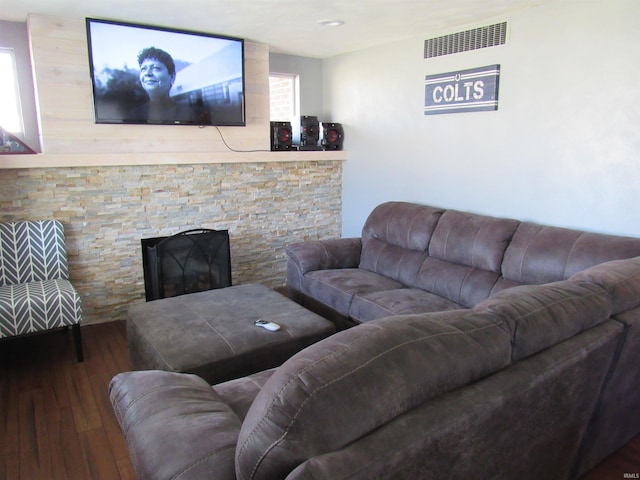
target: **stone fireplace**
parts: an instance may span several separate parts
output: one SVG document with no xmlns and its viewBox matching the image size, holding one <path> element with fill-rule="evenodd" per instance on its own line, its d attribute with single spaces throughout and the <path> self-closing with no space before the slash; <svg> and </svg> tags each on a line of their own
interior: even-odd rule
<svg viewBox="0 0 640 480">
<path fill-rule="evenodd" d="M 3 169 L 0 176 L 0 210 L 3 221 L 27 218 L 58 218 L 64 225 L 69 255 L 70 275 L 82 298 L 85 324 L 125 319 L 129 303 L 145 301 L 143 270 L 139 239 L 171 235 L 194 228 L 228 229 L 229 233 L 234 284 L 258 282 L 274 288 L 284 286 L 286 279 L 285 246 L 296 241 L 341 236 L 341 215 L 342 161 L 281 162 L 220 164 Z"/>
</svg>

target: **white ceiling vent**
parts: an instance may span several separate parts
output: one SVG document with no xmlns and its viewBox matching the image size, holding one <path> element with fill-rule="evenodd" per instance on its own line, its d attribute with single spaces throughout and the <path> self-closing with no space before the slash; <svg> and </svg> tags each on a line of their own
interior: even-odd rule
<svg viewBox="0 0 640 480">
<path fill-rule="evenodd" d="M 506 40 L 507 21 L 495 24 L 430 39 L 425 40 L 424 45 L 424 59 L 429 58 L 457 53 L 484 48 L 505 44 Z"/>
</svg>

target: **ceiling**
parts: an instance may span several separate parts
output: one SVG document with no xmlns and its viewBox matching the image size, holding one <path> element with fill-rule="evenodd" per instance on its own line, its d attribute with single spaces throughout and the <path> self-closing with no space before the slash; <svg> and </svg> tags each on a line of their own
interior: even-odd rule
<svg viewBox="0 0 640 480">
<path fill-rule="evenodd" d="M 482 26 L 482 22 L 506 15 L 513 11 L 562 0 L 295 0 L 42 0 L 0 0 L 0 19 L 12 21 L 24 21 L 29 13 L 72 18 L 90 17 L 185 29 L 233 36 L 268 44 L 272 52 L 319 58 L 324 58 L 377 45 L 419 36 L 430 37 L 455 32 L 457 27 L 471 28 Z M 345 25 L 330 28 L 319 24 L 323 20 L 343 20 Z M 498 18 L 498 22 L 509 18 Z"/>
</svg>

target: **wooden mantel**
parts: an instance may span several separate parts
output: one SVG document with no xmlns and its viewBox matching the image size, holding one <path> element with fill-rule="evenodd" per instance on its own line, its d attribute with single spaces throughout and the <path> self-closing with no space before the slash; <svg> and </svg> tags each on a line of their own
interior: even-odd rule
<svg viewBox="0 0 640 480">
<path fill-rule="evenodd" d="M 341 161 L 347 159 L 347 151 L 296 151 L 276 152 L 266 151 L 237 152 L 185 153 L 162 153 L 94 154 L 84 153 L 72 154 L 0 155 L 0 169 L 46 168 L 52 167 L 118 166 L 133 165 L 207 164 L 228 163 L 302 162 L 311 161 Z"/>
</svg>

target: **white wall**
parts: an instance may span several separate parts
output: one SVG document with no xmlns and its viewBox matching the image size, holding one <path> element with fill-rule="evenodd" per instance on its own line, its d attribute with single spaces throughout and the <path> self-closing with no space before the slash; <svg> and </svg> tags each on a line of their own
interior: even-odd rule
<svg viewBox="0 0 640 480">
<path fill-rule="evenodd" d="M 563 1 L 440 32 L 428 32 L 422 37 L 323 60 L 324 99 L 328 120 L 343 123 L 348 160 L 344 165 L 343 198 L 343 236 L 359 236 L 364 220 L 375 205 L 388 200 L 406 200 L 498 216 L 600 232 L 640 236 L 640 53 L 640 2 L 636 0 Z M 424 116 L 424 75 L 501 64 L 499 111 Z M 423 39 L 507 20 L 510 31 L 506 45 L 431 59 L 423 60 Z"/>
</svg>

